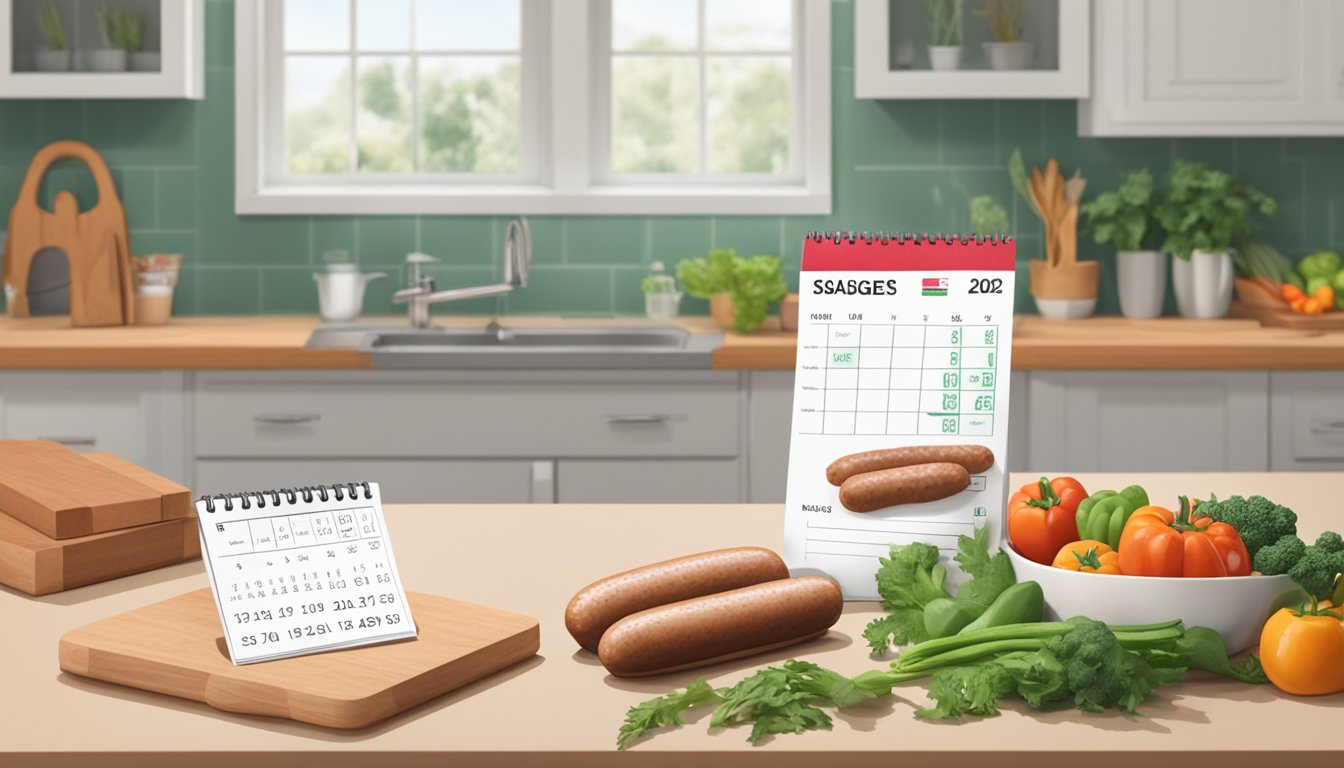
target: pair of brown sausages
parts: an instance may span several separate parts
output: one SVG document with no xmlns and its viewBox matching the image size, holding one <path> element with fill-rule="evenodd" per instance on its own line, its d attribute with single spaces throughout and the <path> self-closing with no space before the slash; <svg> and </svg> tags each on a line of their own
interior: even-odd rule
<svg viewBox="0 0 1344 768">
<path fill-rule="evenodd" d="M 832 580 L 820 577 L 789 578 L 787 567 L 777 554 L 764 548 L 748 547 L 717 550 L 649 565 L 603 579 L 580 590 L 569 603 L 565 616 L 566 627 L 580 645 L 595 652 L 610 674 L 622 677 L 640 677 L 687 669 L 762 652 L 821 636 L 838 620 L 844 604 L 840 589 Z"/>
<path fill-rule="evenodd" d="M 994 462 L 993 453 L 986 447 L 978 445 L 953 445 L 949 446 L 909 446 L 869 451 L 844 456 L 832 463 L 826 470 L 828 482 L 840 486 L 839 499 L 845 508 L 855 512 L 867 512 L 900 504 L 921 503 L 943 499 L 965 490 L 969 486 L 970 475 L 986 471 Z"/>
</svg>

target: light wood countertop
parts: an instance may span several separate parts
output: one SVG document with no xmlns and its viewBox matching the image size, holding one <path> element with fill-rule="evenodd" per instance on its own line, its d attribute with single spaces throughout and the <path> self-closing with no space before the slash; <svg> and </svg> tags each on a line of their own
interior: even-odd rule
<svg viewBox="0 0 1344 768">
<path fill-rule="evenodd" d="M 358 369 L 372 366 L 369 357 L 353 349 L 308 349 L 303 346 L 318 322 L 314 317 L 181 317 L 162 327 L 70 328 L 66 318 L 0 319 L 0 369 Z M 1193 320 L 1174 318 L 1140 321 L 1112 317 L 1075 321 L 1052 321 L 1034 316 L 1018 316 L 1014 322 L 1013 369 L 1231 370 L 1344 370 L 1344 332 L 1313 332 L 1261 327 L 1251 319 Z M 797 334 L 779 332 L 776 318 L 771 318 L 763 330 L 752 334 L 725 332 L 723 345 L 712 354 L 715 369 L 794 369 Z M 667 324 L 638 317 L 582 318 L 511 316 L 501 320 L 513 327 Z M 485 316 L 440 316 L 434 324 L 445 327 L 481 327 L 493 319 Z M 707 317 L 687 317 L 674 322 L 694 332 L 720 332 Z M 406 322 L 398 315 L 361 321 L 398 327 Z"/>
<path fill-rule="evenodd" d="M 753 749 L 740 728 L 708 734 L 704 717 L 616 754 L 613 741 L 628 706 L 706 675 L 714 685 L 732 683 L 765 664 L 803 657 L 851 676 L 886 663 L 869 657 L 859 632 L 878 611 L 874 603 L 851 603 L 829 636 L 784 651 L 652 679 L 624 680 L 609 677 L 590 654 L 578 650 L 563 628 L 563 610 L 574 590 L 603 575 L 652 561 L 722 546 L 761 545 L 779 549 L 782 539 L 781 505 L 426 505 L 389 507 L 388 521 L 405 587 L 528 614 L 541 620 L 542 647 L 536 658 L 364 731 L 341 732 L 285 721 L 223 713 L 204 705 L 59 673 L 56 642 L 62 633 L 95 620 L 207 585 L 199 561 L 38 599 L 0 588 L 0 681 L 0 765 L 193 766 L 284 765 L 288 768 L 391 765 L 426 766 L 771 766 L 977 765 L 994 766 L 1088 765 L 1097 768 L 1141 764 L 1262 768 L 1266 765 L 1335 766 L 1344 759 L 1338 725 L 1344 713 L 1344 697 L 1293 698 L 1269 686 L 1251 686 L 1200 673 L 1162 690 L 1142 707 L 1143 718 L 1062 710 L 1036 714 L 1021 704 L 1007 704 L 1002 716 L 956 724 L 917 722 L 911 711 L 925 701 L 919 684 L 898 688 L 892 700 L 838 715 L 833 731 L 777 737 Z M 1338 525 L 1337 492 L 1344 474 L 1152 474 L 1078 475 L 1088 487 L 1115 487 L 1139 481 L 1158 499 L 1197 489 L 1226 494 L 1262 493 L 1298 510 L 1304 536 Z M 1041 475 L 1022 472 L 1011 479 L 1014 487 Z"/>
</svg>

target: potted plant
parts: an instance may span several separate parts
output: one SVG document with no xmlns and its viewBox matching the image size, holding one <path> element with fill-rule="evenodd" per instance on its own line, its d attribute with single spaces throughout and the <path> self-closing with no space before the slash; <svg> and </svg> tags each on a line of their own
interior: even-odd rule
<svg viewBox="0 0 1344 768">
<path fill-rule="evenodd" d="M 970 225 L 972 234 L 984 236 L 1007 235 L 1010 229 L 1007 211 L 988 195 L 981 195 L 970 200 Z"/>
<path fill-rule="evenodd" d="M 650 266 L 650 274 L 641 281 L 641 289 L 644 294 L 646 315 L 653 319 L 672 319 L 678 316 L 679 306 L 682 295 L 678 290 L 675 278 L 666 274 L 663 262 L 655 261 Z"/>
<path fill-rule="evenodd" d="M 1161 316 L 1166 284 L 1166 254 L 1152 247 L 1157 239 L 1157 228 L 1150 226 L 1158 200 L 1153 175 L 1146 169 L 1126 174 L 1117 190 L 1104 193 L 1080 208 L 1096 244 L 1113 244 L 1117 251 L 1117 282 L 1122 315 L 1132 319 L 1146 319 Z"/>
<path fill-rule="evenodd" d="M 1161 249 L 1177 257 L 1172 261 L 1172 279 L 1180 313 L 1185 317 L 1214 318 L 1225 316 L 1232 294 L 1233 265 L 1229 249 L 1250 233 L 1253 214 L 1272 215 L 1277 207 L 1274 200 L 1231 175 L 1194 162 L 1177 162 L 1170 175 L 1167 194 L 1155 207 L 1155 217 L 1167 233 Z"/>
<path fill-rule="evenodd" d="M 127 12 L 123 34 L 122 45 L 128 51 L 129 65 L 129 70 L 139 72 L 158 72 L 161 68 L 161 57 L 159 52 L 143 51 L 144 42 L 145 18 L 144 13 L 135 13 Z"/>
<path fill-rule="evenodd" d="M 1014 187 L 1042 221 L 1045 233 L 1044 258 L 1028 260 L 1030 291 L 1042 316 L 1051 319 L 1078 319 L 1090 317 L 1095 310 L 1099 288 L 1100 266 L 1097 261 L 1077 261 L 1077 222 L 1080 204 L 1087 182 L 1079 169 L 1067 179 L 1061 174 L 1058 160 L 1050 159 L 1043 168 L 1032 168 L 1029 173 L 1019 150 L 1015 149 L 1009 160 L 1009 173 Z"/>
<path fill-rule="evenodd" d="M 787 284 L 783 278 L 780 259 L 774 256 L 758 255 L 747 258 L 739 258 L 734 249 L 714 249 L 706 256 L 683 261 L 677 266 L 677 277 L 686 293 L 697 297 L 710 299 L 711 317 L 720 325 L 742 333 L 756 330 L 766 318 L 768 306 L 777 302 L 787 294 Z"/>
<path fill-rule="evenodd" d="M 1031 68 L 1034 61 L 1034 48 L 1032 43 L 1023 41 L 1026 25 L 1027 13 L 1026 0 L 985 0 L 984 8 L 977 13 L 986 19 L 990 27 L 992 42 L 982 43 L 988 67 L 993 70 L 1021 70 Z"/>
<path fill-rule="evenodd" d="M 48 0 L 39 9 L 38 19 L 40 31 L 45 44 L 33 53 L 34 70 L 41 72 L 60 72 L 69 71 L 71 67 L 71 57 L 60 11 L 52 1 Z"/>
<path fill-rule="evenodd" d="M 924 0 L 925 11 L 930 27 L 930 35 L 929 56 L 931 69 L 938 71 L 958 70 L 961 66 L 962 58 L 962 18 L 963 0 Z"/>
<path fill-rule="evenodd" d="M 104 8 L 95 11 L 103 47 L 88 52 L 88 66 L 94 72 L 120 72 L 127 70 L 128 60 L 128 52 L 125 46 L 125 41 L 127 36 L 126 27 L 129 16 L 125 11 Z"/>
</svg>

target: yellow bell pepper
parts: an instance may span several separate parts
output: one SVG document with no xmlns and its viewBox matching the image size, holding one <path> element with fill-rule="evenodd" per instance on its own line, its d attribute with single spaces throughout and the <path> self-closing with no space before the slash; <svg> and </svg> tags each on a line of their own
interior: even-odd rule
<svg viewBox="0 0 1344 768">
<path fill-rule="evenodd" d="M 1098 573 L 1120 575 L 1119 556 L 1110 546 L 1103 542 L 1095 540 L 1081 540 L 1065 545 L 1057 554 L 1052 563 L 1053 567 L 1088 573 Z"/>
</svg>

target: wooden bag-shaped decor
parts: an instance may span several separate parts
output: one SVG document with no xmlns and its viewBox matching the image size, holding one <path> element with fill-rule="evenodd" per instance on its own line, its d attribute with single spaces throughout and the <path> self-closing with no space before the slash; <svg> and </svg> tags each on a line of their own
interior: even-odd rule
<svg viewBox="0 0 1344 768">
<path fill-rule="evenodd" d="M 42 148 L 31 162 L 9 220 L 3 275 L 10 316 L 23 318 L 29 315 L 28 292 L 30 271 L 36 255 L 45 248 L 61 248 L 69 261 L 71 325 L 78 326 L 130 325 L 134 319 L 133 287 L 126 217 L 107 165 L 93 147 L 78 141 L 59 141 Z M 42 178 L 54 162 L 69 158 L 85 162 L 96 184 L 98 199 L 96 206 L 81 212 L 74 194 L 65 189 L 56 195 L 51 212 L 40 207 L 38 195 Z"/>
</svg>

